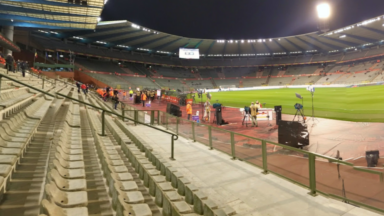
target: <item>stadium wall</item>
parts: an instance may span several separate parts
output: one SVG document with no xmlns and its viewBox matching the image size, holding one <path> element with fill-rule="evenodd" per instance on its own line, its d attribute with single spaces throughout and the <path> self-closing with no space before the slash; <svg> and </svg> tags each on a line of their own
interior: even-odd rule
<svg viewBox="0 0 384 216">
<path fill-rule="evenodd" d="M 108 85 L 88 75 L 84 73 L 79 71 L 75 71 L 74 75 L 74 79 L 77 81 L 80 81 L 82 83 L 93 84 L 99 87 L 103 87 L 108 86 Z"/>
</svg>

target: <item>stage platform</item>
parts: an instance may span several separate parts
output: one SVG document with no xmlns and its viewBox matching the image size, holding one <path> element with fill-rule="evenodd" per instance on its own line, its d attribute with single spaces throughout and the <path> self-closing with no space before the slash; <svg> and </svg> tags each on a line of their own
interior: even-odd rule
<svg viewBox="0 0 384 216">
<path fill-rule="evenodd" d="M 310 144 L 305 150 L 328 156 L 335 157 L 338 150 L 343 160 L 347 160 L 352 163 L 357 163 L 364 166 L 364 161 L 360 158 L 365 155 L 365 151 L 370 150 L 375 150 L 384 151 L 384 136 L 382 132 L 384 129 L 384 123 L 370 123 L 352 122 L 318 118 L 313 121 L 310 117 L 307 121 L 310 137 Z M 277 127 L 274 120 L 269 122 L 267 121 L 259 121 L 259 127 L 253 127 L 242 125 L 242 115 L 238 108 L 224 107 L 222 113 L 222 118 L 230 124 L 219 126 L 215 124 L 209 123 L 209 125 L 250 136 L 267 140 L 274 142 L 278 141 L 278 134 Z M 128 98 L 124 102 L 141 110 L 157 110 L 166 111 L 167 102 L 155 100 L 150 107 L 142 107 L 142 104 L 138 105 L 133 104 Z M 200 110 L 200 117 L 202 114 L 202 107 L 198 104 L 193 104 L 193 114 Z M 281 119 L 289 121 L 293 119 L 293 115 L 283 115 Z M 182 118 L 187 118 L 185 106 L 181 106 L 182 114 Z M 213 120 L 213 112 L 212 114 L 211 121 Z"/>
</svg>

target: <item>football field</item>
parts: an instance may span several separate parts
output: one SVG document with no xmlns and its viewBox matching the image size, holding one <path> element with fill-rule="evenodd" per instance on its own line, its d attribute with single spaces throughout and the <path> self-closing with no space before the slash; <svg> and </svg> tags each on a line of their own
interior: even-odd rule
<svg viewBox="0 0 384 216">
<path fill-rule="evenodd" d="M 362 122 L 384 122 L 384 86 L 367 86 L 369 87 L 347 88 L 316 88 L 315 90 L 313 103 L 315 116 L 318 117 L 342 120 Z M 305 116 L 309 117 L 312 116 L 312 97 L 310 92 L 305 89 L 291 89 L 286 88 L 282 89 L 262 90 L 241 91 L 211 92 L 212 98 L 211 104 L 216 103 L 216 100 L 225 106 L 242 108 L 245 106 L 250 106 L 251 102 L 258 100 L 261 104 L 266 103 L 266 107 L 272 108 L 277 105 L 281 105 L 283 114 L 295 114 L 296 111 L 294 107 L 296 103 L 302 104 L 302 101 L 296 97 L 295 93 L 300 94 L 304 99 L 303 103 Z"/>
</svg>

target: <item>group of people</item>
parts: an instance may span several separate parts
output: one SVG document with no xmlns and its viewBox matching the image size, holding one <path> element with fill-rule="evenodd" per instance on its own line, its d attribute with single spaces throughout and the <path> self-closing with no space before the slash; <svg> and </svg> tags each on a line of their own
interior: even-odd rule
<svg viewBox="0 0 384 216">
<path fill-rule="evenodd" d="M 16 71 L 22 72 L 22 76 L 25 77 L 25 73 L 28 68 L 29 68 L 28 61 L 24 61 L 18 60 L 16 62 L 11 54 L 8 54 L 5 58 L 6 63 L 5 68 L 9 71 L 13 71 L 13 73 L 16 73 Z"/>
<path fill-rule="evenodd" d="M 80 93 L 80 89 L 82 90 L 85 95 L 87 95 L 87 94 L 89 90 L 89 85 L 87 84 L 81 83 L 77 81 L 76 84 L 76 85 L 78 89 L 78 93 Z"/>
<path fill-rule="evenodd" d="M 156 95 L 156 91 L 154 90 L 145 90 L 141 91 L 137 91 L 136 94 L 138 97 L 140 94 L 140 99 L 143 105 L 143 107 L 145 107 L 145 103 L 147 100 L 148 98 L 151 102 L 152 101 L 154 100 Z"/>
<path fill-rule="evenodd" d="M 122 97 L 122 101 L 126 100 L 127 96 L 127 92 L 131 98 L 134 92 L 130 89 L 129 91 L 113 89 L 112 87 L 107 86 L 104 88 L 100 88 L 96 90 L 97 92 L 102 98 L 105 101 L 111 100 L 112 101 L 114 105 L 114 109 L 117 109 L 117 107 L 120 102 L 120 100 L 118 96 L 120 94 Z"/>
</svg>

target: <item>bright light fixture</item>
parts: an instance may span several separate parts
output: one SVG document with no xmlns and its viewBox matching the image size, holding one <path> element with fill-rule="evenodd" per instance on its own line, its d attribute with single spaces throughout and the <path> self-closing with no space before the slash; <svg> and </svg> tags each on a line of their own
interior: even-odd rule
<svg viewBox="0 0 384 216">
<path fill-rule="evenodd" d="M 101 21 L 101 17 L 98 17 L 97 20 L 97 22 L 100 22 Z"/>
<path fill-rule="evenodd" d="M 322 3 L 317 6 L 317 10 L 318 16 L 320 19 L 325 19 L 329 18 L 330 14 L 330 5 L 326 3 Z"/>
</svg>

